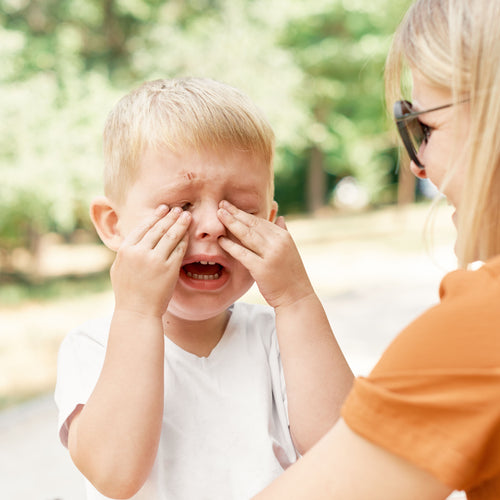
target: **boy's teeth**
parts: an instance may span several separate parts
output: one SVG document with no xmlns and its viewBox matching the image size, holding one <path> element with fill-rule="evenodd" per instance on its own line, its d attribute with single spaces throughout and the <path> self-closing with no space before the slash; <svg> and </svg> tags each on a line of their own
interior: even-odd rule
<svg viewBox="0 0 500 500">
<path fill-rule="evenodd" d="M 204 280 L 212 280 L 217 279 L 220 277 L 218 273 L 217 273 L 213 275 L 201 275 L 189 272 L 187 272 L 186 275 L 191 278 L 195 279 Z"/>
<path fill-rule="evenodd" d="M 216 280 L 220 278 L 221 274 L 222 266 L 217 264 L 216 262 L 201 260 L 186 265 L 185 268 L 186 276 L 193 279 L 202 280 Z M 211 267 L 207 267 L 206 271 L 201 266 L 213 266 Z M 215 272 L 218 268 L 219 272 Z"/>
</svg>

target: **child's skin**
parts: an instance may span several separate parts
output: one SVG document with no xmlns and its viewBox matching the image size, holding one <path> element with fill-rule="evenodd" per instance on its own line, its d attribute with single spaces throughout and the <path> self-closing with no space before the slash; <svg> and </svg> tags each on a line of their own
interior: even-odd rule
<svg viewBox="0 0 500 500">
<path fill-rule="evenodd" d="M 248 153 L 230 150 L 174 153 L 164 149 L 147 149 L 143 154 L 138 176 L 130 186 L 122 203 L 104 197 L 94 200 L 91 209 L 92 219 L 102 240 L 118 254 L 110 272 L 116 302 L 103 369 L 96 386 L 86 405 L 76 410 L 69 429 L 69 450 L 76 465 L 93 484 L 108 497 L 124 498 L 138 491 L 146 479 L 154 462 L 159 442 L 163 411 L 164 334 L 184 350 L 200 356 L 208 356 L 221 338 L 229 318 L 228 307 L 243 295 L 255 280 L 266 301 L 275 309 L 277 331 L 287 388 L 291 434 L 298 450 L 303 454 L 337 421 L 341 404 L 351 385 L 352 374 L 336 342 L 323 309 L 312 287 L 294 243 L 272 199 L 272 178 L 268 167 Z"/>
</svg>

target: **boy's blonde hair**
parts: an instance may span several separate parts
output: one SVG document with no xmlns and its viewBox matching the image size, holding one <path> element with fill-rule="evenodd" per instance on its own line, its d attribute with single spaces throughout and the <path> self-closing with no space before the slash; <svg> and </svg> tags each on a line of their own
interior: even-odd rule
<svg viewBox="0 0 500 500">
<path fill-rule="evenodd" d="M 386 88 L 389 104 L 402 97 L 405 67 L 416 70 L 428 80 L 429 84 L 450 92 L 454 103 L 468 100 L 467 104 L 454 106 L 456 124 L 461 120 L 469 120 L 469 137 L 464 149 L 464 157 L 457 160 L 465 170 L 464 188 L 460 201 L 458 228 L 457 257 L 462 267 L 477 259 L 485 260 L 500 253 L 500 134 L 497 130 L 500 125 L 500 37 L 498 33 L 498 23 L 500 19 L 500 2 L 488 0 L 417 0 L 410 9 L 395 35 L 386 66 Z M 454 166 L 450 165 L 449 176 L 453 176 Z M 466 116 L 467 109 L 471 114 Z"/>
<path fill-rule="evenodd" d="M 165 148 L 175 152 L 234 149 L 247 152 L 262 161 L 269 168 L 271 196 L 273 187 L 272 165 L 274 152 L 274 133 L 264 116 L 249 98 L 233 87 L 210 79 L 194 78 L 179 79 L 163 79 L 146 82 L 121 99 L 110 112 L 104 128 L 104 186 L 106 196 L 118 202 L 123 202 L 127 189 L 136 178 L 143 152 L 148 148 Z"/>
</svg>

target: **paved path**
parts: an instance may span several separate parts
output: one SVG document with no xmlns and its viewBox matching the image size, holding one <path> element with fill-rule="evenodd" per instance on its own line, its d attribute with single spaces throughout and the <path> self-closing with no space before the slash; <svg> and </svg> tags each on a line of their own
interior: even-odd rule
<svg viewBox="0 0 500 500">
<path fill-rule="evenodd" d="M 57 442 L 56 418 L 56 409 L 51 395 L 49 395 L 12 409 L 0 413 L 0 500 L 84 500 L 83 484 L 65 449 Z"/>
<path fill-rule="evenodd" d="M 337 242 L 334 251 L 330 245 L 309 245 L 305 241 L 301 249 L 308 272 L 322 300 L 342 349 L 356 374 L 367 374 L 380 356 L 386 346 L 404 325 L 437 300 L 437 286 L 444 269 L 436 267 L 425 252 L 403 253 L 376 245 L 362 248 L 355 244 Z M 58 443 L 56 427 L 56 410 L 50 394 L 22 406 L 0 413 L 0 500 L 84 500 L 82 481 L 62 446 Z M 439 247 L 436 254 L 444 267 L 452 267 L 448 250 L 441 256 Z M 248 301 L 259 300 L 253 288 L 247 296 Z M 299 233 L 300 227 L 294 226 Z"/>
<path fill-rule="evenodd" d="M 25 405 L 0 414 L 0 481 L 2 492 L 0 499 L 5 500 L 84 500 L 82 483 L 66 452 L 57 440 L 56 421 L 56 411 L 51 394 Z M 345 354 L 357 374 L 368 373 L 393 335 L 408 321 L 429 304 L 429 298 L 436 294 L 435 280 L 430 279 L 428 283 L 420 283 L 414 286 L 379 285 L 356 291 L 347 291 L 337 296 L 325 297 L 323 301 Z"/>
</svg>

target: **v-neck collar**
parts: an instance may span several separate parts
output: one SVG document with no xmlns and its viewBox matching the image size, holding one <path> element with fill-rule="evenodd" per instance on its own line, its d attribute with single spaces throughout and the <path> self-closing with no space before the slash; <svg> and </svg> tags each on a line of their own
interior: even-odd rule
<svg viewBox="0 0 500 500">
<path fill-rule="evenodd" d="M 223 352 L 225 347 L 230 341 L 234 331 L 233 325 L 235 316 L 236 308 L 234 303 L 228 308 L 229 318 L 224 331 L 218 342 L 208 356 L 199 356 L 193 353 L 186 351 L 165 335 L 165 356 L 172 354 L 176 355 L 178 357 L 186 359 L 197 360 L 200 362 L 211 362 L 218 358 L 220 352 Z"/>
</svg>

